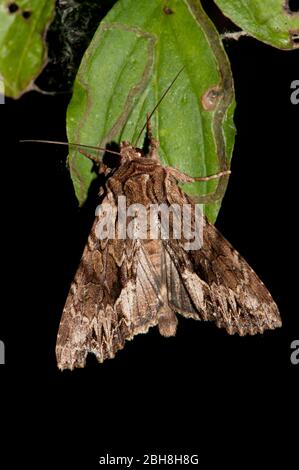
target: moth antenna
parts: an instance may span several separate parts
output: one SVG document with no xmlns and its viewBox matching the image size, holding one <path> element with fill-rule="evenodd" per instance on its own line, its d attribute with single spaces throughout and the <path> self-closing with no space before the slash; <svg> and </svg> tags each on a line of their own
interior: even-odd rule
<svg viewBox="0 0 299 470">
<path fill-rule="evenodd" d="M 18 142 L 23 143 L 42 143 L 59 145 L 70 146 L 78 147 L 83 148 L 87 148 L 95 150 L 99 150 L 105 152 L 118 155 L 121 155 L 120 152 L 113 151 L 102 147 L 93 146 L 89 145 L 74 143 L 70 143 L 58 141 L 38 140 L 33 140 L 29 139 L 27 140 L 21 140 Z"/>
<path fill-rule="evenodd" d="M 151 112 L 148 116 L 144 125 L 139 133 L 137 138 L 136 140 L 135 147 L 139 146 L 138 145 L 138 142 L 144 130 L 148 125 L 148 123 L 150 120 L 152 116 L 158 107 L 169 91 L 183 70 L 184 70 L 185 66 L 183 66 L 176 75 L 170 84 L 166 89 Z"/>
</svg>

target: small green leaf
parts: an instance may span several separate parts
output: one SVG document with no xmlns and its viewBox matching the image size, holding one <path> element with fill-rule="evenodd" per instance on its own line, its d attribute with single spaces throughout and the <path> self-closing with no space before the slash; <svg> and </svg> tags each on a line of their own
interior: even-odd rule
<svg viewBox="0 0 299 470">
<path fill-rule="evenodd" d="M 44 36 L 48 25 L 52 19 L 55 5 L 55 0 L 21 0 L 14 2 L 4 0 L 0 0 L 0 74 L 4 77 L 5 92 L 6 96 L 17 98 L 24 92 L 29 90 L 35 78 L 38 76 L 46 62 L 47 56 L 44 41 Z"/>
<path fill-rule="evenodd" d="M 215 2 L 226 16 L 230 18 L 233 22 L 242 28 L 248 34 L 266 43 L 281 49 L 294 49 L 299 47 L 299 13 L 289 9 L 289 0 L 248 0 L 244 1 L 236 0 L 215 0 Z"/>
<path fill-rule="evenodd" d="M 153 133 L 160 143 L 159 154 L 163 164 L 175 167 L 192 176 L 202 176 L 215 173 L 228 168 L 233 146 L 235 131 L 233 123 L 234 98 L 232 77 L 229 63 L 217 31 L 204 12 L 198 0 L 178 0 L 137 2 L 133 0 L 120 0 L 101 23 L 82 61 L 75 83 L 73 96 L 67 114 L 68 141 L 82 144 L 104 146 L 111 141 L 118 142 L 126 140 L 134 143 L 146 120 L 146 114 L 151 111 L 179 70 L 184 66 L 183 71 L 152 117 Z M 227 177 L 205 183 L 188 184 L 183 188 L 192 195 L 210 195 L 204 199 L 206 214 L 215 221 L 227 183 Z M 75 150 L 69 154 L 69 165 L 77 197 L 81 205 L 86 199 L 89 187 L 94 175 L 91 162 Z"/>
</svg>

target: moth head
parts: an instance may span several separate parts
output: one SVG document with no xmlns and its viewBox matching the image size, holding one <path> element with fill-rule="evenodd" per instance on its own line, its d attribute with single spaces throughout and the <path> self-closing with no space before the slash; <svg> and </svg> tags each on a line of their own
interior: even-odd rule
<svg viewBox="0 0 299 470">
<path fill-rule="evenodd" d="M 137 158 L 141 158 L 144 157 L 144 153 L 143 153 L 142 149 L 135 147 L 127 141 L 123 141 L 120 146 L 121 160 L 122 163 L 133 160 Z"/>
</svg>

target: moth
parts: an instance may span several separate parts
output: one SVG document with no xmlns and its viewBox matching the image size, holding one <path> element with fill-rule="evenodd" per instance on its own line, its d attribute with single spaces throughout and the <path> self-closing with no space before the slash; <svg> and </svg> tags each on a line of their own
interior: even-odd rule
<svg viewBox="0 0 299 470">
<path fill-rule="evenodd" d="M 150 114 L 146 122 L 149 145 L 147 153 L 125 141 L 121 143 L 117 163 L 113 170 L 102 167 L 105 178 L 105 185 L 101 192 L 101 203 L 66 301 L 59 328 L 56 347 L 57 365 L 62 370 L 85 366 L 87 355 L 92 352 L 100 363 L 109 358 L 114 358 L 116 353 L 124 347 L 126 342 L 138 334 L 148 332 L 150 327 L 157 326 L 161 335 L 168 337 L 175 336 L 179 315 L 197 320 L 211 321 L 231 334 L 252 335 L 282 326 L 278 308 L 264 284 L 241 256 L 208 220 L 201 214 L 202 225 L 200 245 L 192 250 L 184 233 L 179 236 L 172 229 L 166 238 L 160 213 L 154 220 L 155 238 L 147 225 L 148 218 L 144 224 L 137 223 L 133 213 L 125 221 L 125 231 L 123 215 L 119 209 L 119 199 L 125 198 L 127 207 L 143 208 L 143 214 L 148 216 L 153 206 L 168 208 L 176 207 L 177 214 L 170 218 L 170 228 L 181 226 L 185 208 L 189 206 L 189 224 L 196 236 L 198 228 L 196 217 L 197 207 L 193 199 L 183 192 L 178 183 L 202 181 L 217 177 L 226 177 L 228 171 L 206 177 L 193 178 L 173 168 L 161 166 L 158 154 L 158 142 L 153 137 L 150 125 Z M 105 209 L 109 209 L 109 229 L 105 237 L 98 231 L 104 227 Z M 81 149 L 82 153 L 93 160 L 93 156 Z M 129 224 L 131 236 L 126 236 Z"/>
<path fill-rule="evenodd" d="M 99 362 L 115 356 L 116 352 L 124 347 L 126 341 L 132 339 L 136 334 L 145 333 L 153 326 L 158 326 L 159 331 L 164 337 L 175 336 L 179 315 L 197 320 L 212 321 L 230 334 L 251 335 L 282 326 L 278 309 L 266 287 L 247 263 L 213 225 L 204 217 L 203 234 L 201 248 L 187 251 L 185 237 L 164 239 L 160 236 L 156 239 L 132 237 L 98 239 L 97 228 L 99 222 L 96 218 L 83 253 L 82 258 L 67 298 L 58 332 L 56 352 L 59 369 L 72 369 L 85 366 L 88 353 L 93 353 Z M 179 207 L 188 206 L 196 209 L 193 201 L 177 184 L 202 180 L 206 178 L 193 178 L 173 168 L 161 166 L 158 155 L 158 142 L 153 138 L 149 129 L 149 151 L 146 155 L 126 141 L 121 143 L 119 164 L 107 178 L 101 207 L 109 206 L 111 210 L 110 222 L 116 234 L 121 223 L 117 209 L 119 197 L 125 197 L 128 205 L 137 204 L 142 205 L 148 213 L 151 204 L 163 204 L 167 207 L 175 204 Z M 191 216 L 191 223 L 194 227 L 195 209 Z"/>
</svg>

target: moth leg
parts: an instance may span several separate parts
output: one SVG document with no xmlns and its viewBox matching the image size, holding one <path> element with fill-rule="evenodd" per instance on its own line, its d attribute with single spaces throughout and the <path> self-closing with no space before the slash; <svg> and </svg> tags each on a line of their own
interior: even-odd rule
<svg viewBox="0 0 299 470">
<path fill-rule="evenodd" d="M 221 199 L 222 195 L 219 195 L 217 191 L 209 193 L 203 195 L 191 196 L 194 203 L 197 204 L 208 204 L 219 201 Z"/>
<path fill-rule="evenodd" d="M 167 172 L 168 176 L 175 178 L 178 182 L 183 183 L 205 182 L 208 181 L 221 178 L 230 174 L 231 172 L 230 170 L 226 170 L 213 175 L 209 175 L 204 177 L 193 177 L 186 174 L 174 168 L 168 167 Z M 225 189 L 227 183 L 224 181 L 223 183 L 219 183 L 215 191 L 204 195 L 198 196 L 192 196 L 194 203 L 202 204 L 206 204 L 210 203 L 215 202 L 222 198 L 224 193 L 223 184 Z"/>
<path fill-rule="evenodd" d="M 150 120 L 150 115 L 148 112 L 147 117 L 146 125 L 147 133 L 147 137 L 149 140 L 149 148 L 150 146 L 149 153 L 149 157 L 155 159 L 155 160 L 159 160 L 159 156 L 158 155 L 157 150 L 159 146 L 159 142 L 153 137 L 152 128 Z"/>
<path fill-rule="evenodd" d="M 221 178 L 221 177 L 229 175 L 231 172 L 230 170 L 226 170 L 215 174 L 202 177 L 193 177 L 186 174 L 174 168 L 169 167 L 168 169 L 167 167 L 168 173 L 169 175 L 174 177 L 178 182 L 185 183 L 202 182 L 206 182 L 215 179 Z"/>
</svg>

